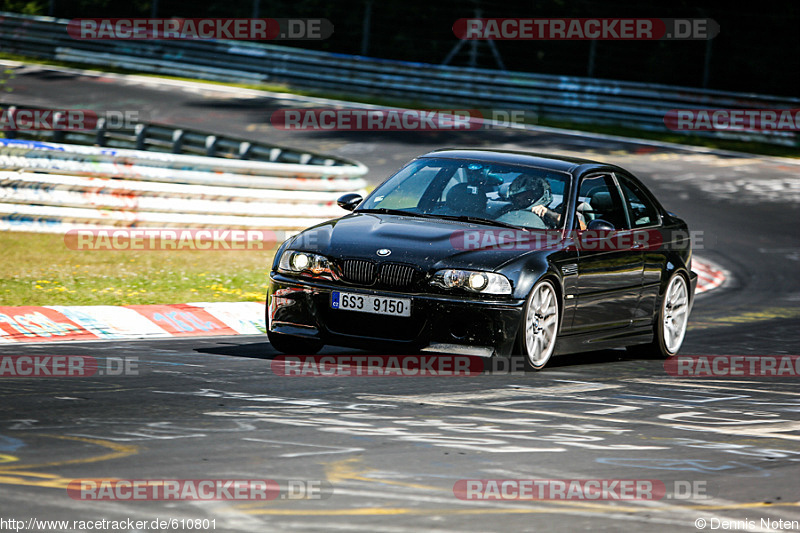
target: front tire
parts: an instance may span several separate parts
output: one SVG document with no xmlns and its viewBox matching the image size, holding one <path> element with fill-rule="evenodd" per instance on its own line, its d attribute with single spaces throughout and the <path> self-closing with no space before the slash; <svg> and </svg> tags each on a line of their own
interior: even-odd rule
<svg viewBox="0 0 800 533">
<path fill-rule="evenodd" d="M 323 346 L 322 342 L 318 341 L 310 340 L 274 332 L 268 330 L 267 334 L 269 341 L 273 348 L 282 353 L 290 355 L 313 355 L 319 352 Z"/>
<path fill-rule="evenodd" d="M 556 289 L 552 282 L 548 280 L 542 280 L 535 285 L 527 299 L 516 343 L 517 350 L 514 352 L 522 354 L 526 371 L 538 371 L 544 368 L 549 361 L 554 351 L 559 327 L 559 308 Z"/>
</svg>

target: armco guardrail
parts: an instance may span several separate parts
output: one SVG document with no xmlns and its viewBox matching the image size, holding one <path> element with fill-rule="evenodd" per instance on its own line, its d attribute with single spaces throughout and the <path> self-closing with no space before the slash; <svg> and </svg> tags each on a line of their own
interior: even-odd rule
<svg viewBox="0 0 800 533">
<path fill-rule="evenodd" d="M 274 145 L 168 125 L 145 122 L 128 123 L 108 128 L 104 117 L 99 116 L 92 130 L 67 129 L 67 121 L 62 110 L 53 113 L 52 122 L 62 128 L 42 129 L 31 131 L 6 129 L 3 133 L 6 138 L 21 138 L 84 145 L 141 150 L 169 153 L 280 163 L 335 166 L 352 166 L 358 164 L 350 160 Z M 0 102 L 0 112 L 4 113 L 6 123 L 16 124 L 15 116 L 22 110 L 46 111 L 40 107 Z"/>
<path fill-rule="evenodd" d="M 31 131 L 5 131 L 5 136 L 18 139 L 0 139 L 0 229 L 61 233 L 73 229 L 100 226 L 257 228 L 275 230 L 280 237 L 344 213 L 334 202 L 343 192 L 362 191 L 366 184 L 361 177 L 368 171 L 362 164 L 341 158 L 159 124 L 139 123 L 108 130 L 102 116 L 91 131 L 55 129 Z M 15 123 L 14 116 L 20 110 L 39 109 L 28 105 L 0 104 L 7 122 Z M 54 112 L 53 125 L 64 123 Z M 41 142 L 42 138 L 57 142 Z"/>
<path fill-rule="evenodd" d="M 268 162 L 62 144 L 14 139 L 0 139 L 0 217 L 0 230 L 18 230 L 63 233 L 69 230 L 96 227 L 182 227 L 262 229 L 275 230 L 279 239 L 309 226 L 345 214 L 334 202 L 343 192 L 362 191 L 366 184 L 362 177 L 368 169 L 359 163 L 318 165 Z"/>
<path fill-rule="evenodd" d="M 334 54 L 266 44 L 235 41 L 88 41 L 71 39 L 66 30 L 67 20 L 0 13 L 0 46 L 7 52 L 100 66 L 113 66 L 138 71 L 168 74 L 213 80 L 261 82 L 272 81 L 287 82 L 297 86 L 349 92 L 418 101 L 427 105 L 456 106 L 533 111 L 542 117 L 596 123 L 611 123 L 649 130 L 665 130 L 664 117 L 672 109 L 791 109 L 800 107 L 800 99 L 608 80 L 435 65 Z M 791 146 L 798 144 L 798 134 L 792 131 L 761 133 L 723 132 L 692 132 L 691 134 L 753 140 Z"/>
</svg>

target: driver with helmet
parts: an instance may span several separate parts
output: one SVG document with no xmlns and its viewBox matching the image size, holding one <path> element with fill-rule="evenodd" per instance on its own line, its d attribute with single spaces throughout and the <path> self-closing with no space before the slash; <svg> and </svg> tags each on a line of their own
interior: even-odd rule
<svg viewBox="0 0 800 533">
<path fill-rule="evenodd" d="M 548 208 L 553 199 L 550 184 L 543 178 L 526 174 L 520 174 L 510 185 L 506 197 L 511 203 L 507 211 L 497 218 L 498 221 L 530 228 L 541 228 L 556 227 L 560 221 L 561 214 Z"/>
</svg>

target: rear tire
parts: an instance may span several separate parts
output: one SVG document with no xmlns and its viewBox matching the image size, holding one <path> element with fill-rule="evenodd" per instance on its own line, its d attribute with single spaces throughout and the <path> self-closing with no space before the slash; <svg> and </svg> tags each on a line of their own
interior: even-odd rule
<svg viewBox="0 0 800 533">
<path fill-rule="evenodd" d="M 313 355 L 319 352 L 323 348 L 323 343 L 319 341 L 310 340 L 274 332 L 268 330 L 267 334 L 269 341 L 273 348 L 282 353 L 292 355 Z"/>
<path fill-rule="evenodd" d="M 634 355 L 654 357 L 665 359 L 678 353 L 684 339 L 689 317 L 689 291 L 686 279 L 681 273 L 675 273 L 670 280 L 661 302 L 654 326 L 654 338 L 652 343 L 627 347 L 628 351 Z"/>
<path fill-rule="evenodd" d="M 527 299 L 523 312 L 523 316 L 515 346 L 515 354 L 522 354 L 526 371 L 541 371 L 549 361 L 554 351 L 559 327 L 559 308 L 556 289 L 552 282 L 548 280 L 542 280 L 535 285 Z"/>
</svg>

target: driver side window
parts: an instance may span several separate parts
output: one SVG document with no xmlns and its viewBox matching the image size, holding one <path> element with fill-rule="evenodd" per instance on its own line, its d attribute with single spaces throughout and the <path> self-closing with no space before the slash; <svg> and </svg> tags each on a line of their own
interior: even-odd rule
<svg viewBox="0 0 800 533">
<path fill-rule="evenodd" d="M 600 219 L 610 223 L 618 230 L 627 229 L 628 225 L 623 205 L 617 189 L 611 176 L 606 174 L 586 177 L 582 179 L 578 194 L 576 209 L 576 224 L 575 229 L 579 229 L 579 221 L 581 217 L 587 226 L 594 220 Z"/>
</svg>

